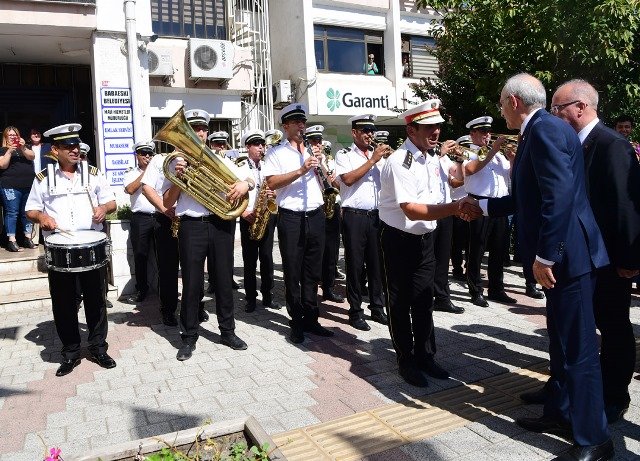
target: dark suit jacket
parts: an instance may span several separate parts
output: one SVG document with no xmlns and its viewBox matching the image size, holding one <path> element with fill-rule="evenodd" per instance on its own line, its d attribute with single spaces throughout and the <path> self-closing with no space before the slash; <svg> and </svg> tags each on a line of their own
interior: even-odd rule
<svg viewBox="0 0 640 461">
<path fill-rule="evenodd" d="M 603 240 L 588 201 L 585 185 L 585 171 L 582 147 L 573 127 L 542 109 L 537 111 L 529 122 L 520 141 L 512 173 L 512 192 L 509 196 L 488 200 L 488 215 L 506 215 L 513 212 L 517 213 L 517 236 L 523 263 L 531 267 L 537 255 L 555 263 L 553 271 L 557 280 L 573 278 L 590 272 L 593 268 L 608 265 L 608 259 Z"/>
<path fill-rule="evenodd" d="M 628 269 L 640 269 L 640 168 L 634 151 L 631 145 L 623 136 L 599 122 L 588 135 L 583 144 L 585 159 L 587 190 L 592 210 L 602 234 L 611 263 L 616 267 Z"/>
</svg>

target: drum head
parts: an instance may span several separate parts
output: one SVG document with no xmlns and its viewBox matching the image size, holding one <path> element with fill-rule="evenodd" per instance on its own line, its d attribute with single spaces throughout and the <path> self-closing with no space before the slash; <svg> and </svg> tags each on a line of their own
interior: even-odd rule
<svg viewBox="0 0 640 461">
<path fill-rule="evenodd" d="M 79 230 L 75 231 L 70 231 L 71 235 L 59 233 L 55 233 L 50 235 L 45 238 L 45 242 L 54 245 L 74 245 L 89 244 L 101 241 L 107 238 L 106 234 L 102 232 L 93 230 Z"/>
</svg>

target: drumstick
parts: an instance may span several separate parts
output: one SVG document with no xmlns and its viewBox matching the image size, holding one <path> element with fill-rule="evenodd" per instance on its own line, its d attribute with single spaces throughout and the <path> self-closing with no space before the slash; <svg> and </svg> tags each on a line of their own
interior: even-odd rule
<svg viewBox="0 0 640 461">
<path fill-rule="evenodd" d="M 70 236 L 74 236 L 73 235 L 70 231 L 61 229 L 59 228 L 55 228 L 54 230 L 64 235 Z"/>
</svg>

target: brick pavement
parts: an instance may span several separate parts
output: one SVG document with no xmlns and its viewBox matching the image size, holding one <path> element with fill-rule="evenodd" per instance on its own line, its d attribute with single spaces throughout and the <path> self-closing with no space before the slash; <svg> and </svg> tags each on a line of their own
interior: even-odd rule
<svg viewBox="0 0 640 461">
<path fill-rule="evenodd" d="M 463 315 L 435 313 L 438 359 L 453 375 L 449 381 L 431 381 L 427 389 L 418 389 L 404 383 L 396 373 L 395 358 L 386 327 L 373 323 L 369 333 L 349 328 L 346 304 L 323 303 L 321 323 L 337 333 L 329 340 L 309 335 L 304 344 L 296 346 L 285 341 L 288 330 L 286 312 L 258 308 L 255 313 L 245 314 L 243 292 L 236 292 L 237 333 L 250 345 L 248 351 L 234 351 L 220 345 L 215 316 L 203 326 L 194 356 L 186 362 L 176 362 L 175 353 L 180 340 L 177 329 L 162 326 L 154 297 L 135 307 L 117 301 L 109 312 L 109 351 L 119 364 L 114 370 L 104 370 L 85 359 L 68 377 L 56 378 L 60 347 L 49 310 L 35 307 L 30 311 L 11 312 L 0 319 L 0 460 L 40 460 L 45 440 L 48 445 L 59 445 L 67 455 L 78 454 L 97 447 L 196 426 L 207 420 L 216 421 L 253 414 L 271 435 L 334 421 L 343 417 L 370 412 L 393 403 L 426 398 L 441 391 L 524 368 L 547 358 L 543 303 L 524 297 L 520 267 L 506 268 L 507 289 L 520 303 L 509 307 L 495 303 L 484 309 L 469 304 L 463 286 L 452 280 L 453 300 L 467 308 Z M 484 415 L 457 428 L 363 458 L 368 460 L 469 459 L 547 459 L 568 445 L 562 439 L 523 432 L 512 423 L 513 418 L 539 409 L 519 406 L 501 413 Z M 640 381 L 633 380 L 631 408 L 624 421 L 612 427 L 619 459 L 637 459 L 640 454 L 640 409 L 637 405 Z M 283 301 L 282 273 L 277 272 L 275 298 Z M 235 276 L 241 278 L 241 252 L 237 243 Z M 631 310 L 635 325 L 640 319 L 638 309 Z M 208 311 L 215 312 L 214 301 L 208 301 Z M 280 261 L 278 250 L 274 251 L 278 270 Z M 640 298 L 634 295 L 634 306 L 640 304 Z"/>
</svg>

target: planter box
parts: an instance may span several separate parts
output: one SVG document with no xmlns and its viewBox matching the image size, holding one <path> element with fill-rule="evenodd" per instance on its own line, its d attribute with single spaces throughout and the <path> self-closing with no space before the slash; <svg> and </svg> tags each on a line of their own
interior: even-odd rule
<svg viewBox="0 0 640 461">
<path fill-rule="evenodd" d="M 109 282 L 116 287 L 117 295 L 120 296 L 135 293 L 135 262 L 129 234 L 131 225 L 129 220 L 111 220 L 105 222 L 105 231 L 110 238 L 112 246 L 112 253 L 109 265 Z M 150 256 L 148 260 L 148 280 L 150 291 L 155 291 L 158 282 L 157 277 L 157 270 L 155 254 L 155 247 L 152 245 L 150 249 Z"/>
<path fill-rule="evenodd" d="M 269 460 L 274 461 L 287 461 L 280 450 L 276 448 L 276 444 L 253 417 L 245 419 L 226 421 L 186 430 L 137 440 L 99 449 L 75 458 L 64 458 L 68 461 L 115 461 L 133 459 L 139 451 L 143 455 L 159 451 L 167 446 L 166 442 L 174 446 L 178 446 L 192 444 L 199 435 L 199 440 L 224 436 L 236 433 L 244 433 L 248 446 L 261 446 L 267 443 L 270 451 Z"/>
</svg>

